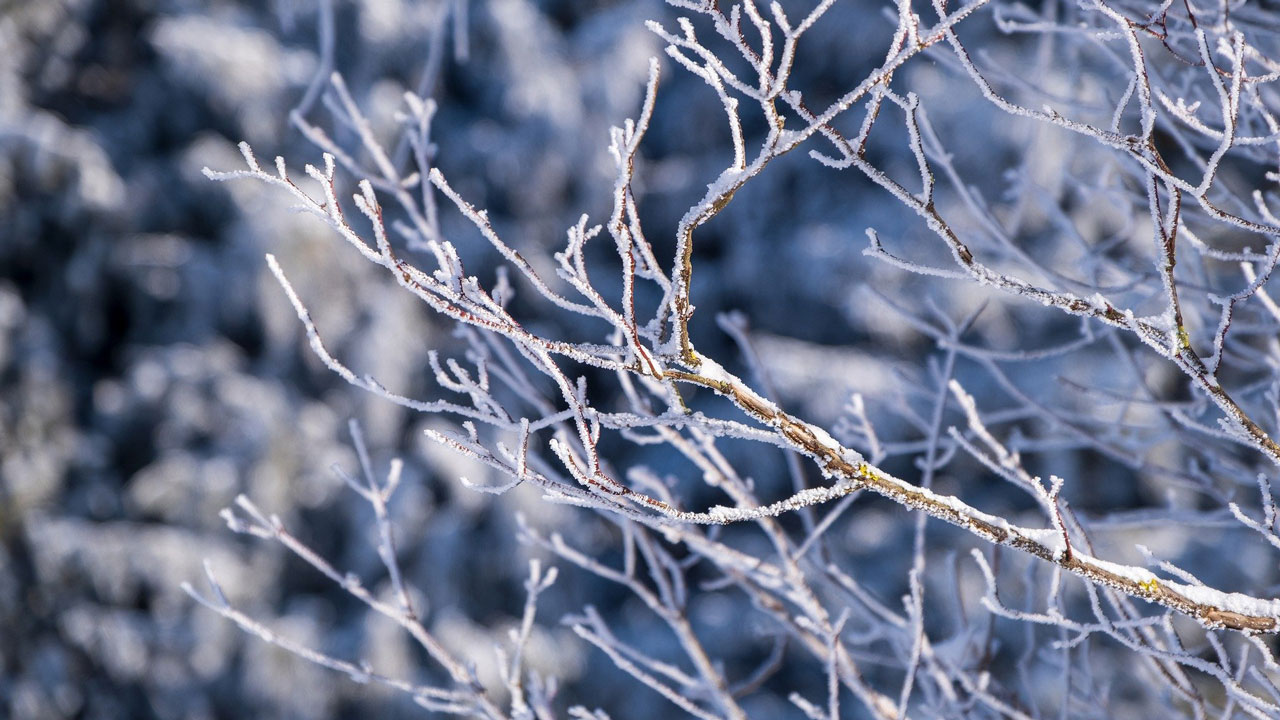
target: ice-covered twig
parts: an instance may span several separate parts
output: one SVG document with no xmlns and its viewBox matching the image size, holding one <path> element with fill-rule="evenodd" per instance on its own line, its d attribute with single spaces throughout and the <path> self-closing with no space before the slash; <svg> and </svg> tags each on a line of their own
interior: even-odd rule
<svg viewBox="0 0 1280 720">
<path fill-rule="evenodd" d="M 984 513 L 951 496 L 945 496 L 903 481 L 865 462 L 860 454 L 839 444 L 824 431 L 782 411 L 718 366 L 705 359 L 702 374 L 682 373 L 676 378 L 712 389 L 761 422 L 777 429 L 796 449 L 812 459 L 836 484 L 801 494 L 779 504 L 751 510 L 716 508 L 705 514 L 691 514 L 686 520 L 728 522 L 784 511 L 803 503 L 821 502 L 863 488 L 964 529 L 992 543 L 1016 548 L 1052 563 L 1088 581 L 1190 615 L 1209 627 L 1225 627 L 1251 633 L 1280 631 L 1280 599 L 1263 599 L 1160 579 L 1148 571 L 1105 561 L 1080 552 L 1065 553 L 1059 529 L 1042 530 L 1015 526 L 1003 518 Z"/>
</svg>

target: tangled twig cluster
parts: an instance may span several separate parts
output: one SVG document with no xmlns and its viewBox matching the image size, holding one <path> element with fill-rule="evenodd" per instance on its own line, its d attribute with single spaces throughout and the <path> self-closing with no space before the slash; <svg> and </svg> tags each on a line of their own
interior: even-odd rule
<svg viewBox="0 0 1280 720">
<path fill-rule="evenodd" d="M 205 172 L 215 180 L 250 178 L 282 189 L 406 291 L 461 327 L 466 360 L 431 358 L 435 378 L 451 399 L 412 400 L 351 369 L 329 350 L 275 257 L 267 262 L 293 305 L 317 356 L 348 383 L 415 411 L 455 417 L 460 431 L 428 430 L 430 439 L 492 468 L 499 484 L 467 483 L 490 494 L 535 484 L 548 500 L 601 511 L 622 533 L 625 561 L 613 567 L 553 536 L 526 527 L 526 542 L 630 591 L 671 628 L 691 670 L 629 648 L 592 609 L 568 622 L 623 670 L 695 717 L 746 717 L 742 701 L 776 670 L 782 650 L 742 678 L 730 676 L 687 618 L 689 567 L 703 562 L 827 669 L 830 693 L 822 703 L 791 697 L 809 717 L 836 718 L 845 690 L 873 717 L 902 719 L 918 706 L 946 716 L 979 707 L 985 715 L 1036 717 L 981 666 L 982 643 L 944 652 L 925 633 L 923 517 L 941 519 L 992 546 L 1015 548 L 1038 558 L 1053 579 L 1034 607 L 1010 608 L 989 553 L 974 549 L 991 615 L 1056 629 L 1064 656 L 1097 635 L 1127 647 L 1166 680 L 1171 698 L 1196 713 L 1272 717 L 1279 713 L 1268 634 L 1280 630 L 1280 604 L 1260 586 L 1249 594 L 1216 589 L 1163 560 L 1143 566 L 1105 560 L 1092 548 L 1105 523 L 1074 511 L 1064 496 L 1088 476 L 1037 478 L 995 427 L 1037 417 L 1067 444 L 1192 488 L 1228 517 L 1280 549 L 1270 481 L 1280 461 L 1276 440 L 1280 311 L 1265 289 L 1280 256 L 1280 224 L 1270 208 L 1280 137 L 1271 18 L 1246 4 L 1091 2 L 1036 11 L 1019 4 L 977 0 L 956 8 L 935 0 L 929 20 L 899 1 L 884 57 L 855 87 L 830 102 L 815 101 L 791 81 L 803 39 L 832 8 L 829 0 L 793 17 L 781 5 L 671 1 L 687 18 L 651 26 L 676 64 L 707 84 L 722 103 L 732 152 L 729 163 L 674 226 L 674 256 L 662 258 L 641 218 L 636 165 L 659 98 L 660 64 L 653 59 L 640 114 L 613 131 L 609 148 L 616 169 L 609 217 L 596 226 L 583 214 L 552 261 L 530 262 L 434 167 L 433 100 L 406 94 L 401 149 L 385 150 L 339 75 L 329 78 L 328 105 L 359 142 L 344 148 L 307 120 L 314 93 L 293 120 L 323 152 L 323 164 L 304 169 L 320 192 L 306 190 L 278 157 L 271 172 L 242 144 L 247 170 Z M 698 234 L 768 167 L 803 144 L 826 167 L 854 170 L 885 190 L 936 239 L 951 264 L 926 263 L 910 241 L 894 250 L 872 229 L 867 256 L 940 283 L 971 283 L 1081 319 L 1079 335 L 1050 349 L 1004 352 L 966 342 L 977 315 L 939 322 L 912 321 L 941 351 L 932 406 L 910 451 L 884 444 L 859 395 L 839 428 L 828 429 L 782 409 L 737 317 L 720 317 L 758 379 L 750 381 L 725 369 L 739 358 L 713 358 L 695 348 L 694 267 Z M 549 588 L 555 572 L 532 567 L 523 627 L 505 661 L 506 706 L 434 640 L 403 589 L 386 509 L 397 481 L 377 482 L 357 432 L 364 482 L 347 481 L 377 511 L 382 555 L 402 601 L 387 605 L 305 548 L 275 520 L 244 499 L 231 527 L 282 543 L 376 611 L 397 620 L 449 674 L 449 687 L 420 687 L 299 648 L 294 651 L 356 677 L 395 684 L 429 708 L 484 717 L 545 717 L 553 713 L 548 681 L 524 679 L 520 658 L 538 595 Z M 935 63 L 1013 125 L 1082 144 L 1060 170 L 1074 193 L 1111 192 L 1118 225 L 1083 229 L 1033 177 L 1046 152 L 1034 141 L 1012 176 L 1021 189 L 1013 198 L 988 199 L 948 147 L 947 125 L 930 118 L 930 98 L 913 90 L 920 63 Z M 1196 394 L 1191 402 L 1171 404 L 1141 382 L 1120 396 L 1105 383 L 1082 391 L 1153 410 L 1164 434 L 1150 433 L 1125 418 L 1047 406 L 1008 378 L 1005 365 L 1069 356 L 1102 346 L 1139 378 L 1157 364 L 1176 369 Z M 899 612 L 875 598 L 825 549 L 825 532 L 867 491 L 919 512 L 908 593 Z M 1030 496 L 1041 523 L 1015 522 L 934 487 L 933 480 L 958 451 Z M 605 434 L 665 449 L 689 463 L 727 503 L 701 509 L 644 466 L 623 467 L 600 451 Z M 977 22 L 1026 39 L 1064 82 L 1044 88 L 973 48 L 965 33 Z M 768 501 L 723 446 L 738 440 L 787 452 L 795 484 L 788 496 Z M 492 285 L 469 273 L 441 226 L 440 198 L 468 220 L 503 261 Z M 516 289 L 555 312 L 576 315 L 598 342 L 555 338 L 520 321 Z M 959 362 L 971 363 L 1018 401 L 1013 410 L 985 411 L 956 376 Z M 868 681 L 862 649 L 880 642 L 893 649 L 904 673 L 896 693 Z M 902 139 L 915 171 L 904 181 L 871 150 L 881 136 Z M 713 526 L 751 523 L 768 542 L 770 554 L 746 551 Z M 1206 451 L 1181 469 L 1152 453 L 1168 437 Z M 1061 585 L 1063 574 L 1082 579 L 1092 617 L 1078 620 Z M 1197 620 L 1214 658 L 1184 649 L 1178 616 Z M 215 582 L 210 606 L 252 632 L 282 642 L 221 599 Z M 735 407 L 736 416 L 712 416 L 688 398 L 708 389 Z M 914 454 L 921 477 L 901 479 L 884 468 L 888 458 Z M 360 180 L 351 219 L 338 195 L 342 171 Z M 608 404 L 585 380 L 583 367 L 611 380 Z M 1129 244 L 1145 232 L 1153 242 L 1144 268 Z M 611 266 L 589 251 L 604 241 L 617 253 Z M 1243 658 L 1232 664 L 1224 637 L 1241 641 Z M 800 462 L 812 463 L 823 482 L 808 486 Z M 1032 250 L 1031 237 L 1052 235 L 1050 250 Z M 1260 499 L 1242 506 L 1242 488 L 1258 489 Z M 963 427 L 945 427 L 948 409 L 964 418 Z M 1064 695 L 1088 694 L 1067 678 Z M 606 285 L 593 281 L 592 273 L 617 273 Z M 779 516 L 800 514 L 800 532 Z M 1154 615 L 1135 599 L 1165 608 Z"/>
</svg>

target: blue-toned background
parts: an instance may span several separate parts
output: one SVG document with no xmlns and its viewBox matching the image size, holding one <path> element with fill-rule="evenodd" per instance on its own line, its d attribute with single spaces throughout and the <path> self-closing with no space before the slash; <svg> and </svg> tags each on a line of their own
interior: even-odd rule
<svg viewBox="0 0 1280 720">
<path fill-rule="evenodd" d="M 217 513 L 244 492 L 334 562 L 385 592 L 370 515 L 329 468 L 356 469 L 346 423 L 359 419 L 380 469 L 398 454 L 408 466 L 393 508 L 405 568 L 440 639 L 496 679 L 492 648 L 520 618 L 529 550 L 516 542 L 516 515 L 617 563 L 614 527 L 581 510 L 544 502 L 528 487 L 497 498 L 466 491 L 456 477 L 491 480 L 484 469 L 424 441 L 422 429 L 443 424 L 350 389 L 309 353 L 295 314 L 266 268 L 263 253 L 276 254 L 336 357 L 403 395 L 435 396 L 426 352 L 458 348 L 450 329 L 312 218 L 291 212 L 286 195 L 252 182 L 214 184 L 200 170 L 244 167 L 235 143 L 247 139 L 264 165 L 278 153 L 297 171 L 320 155 L 287 121 L 317 71 L 318 20 L 311 3 L 300 0 L 0 0 L 0 718 L 279 718 L 410 717 L 419 712 L 407 699 L 309 665 L 240 631 L 181 592 L 183 580 L 199 585 L 206 557 L 237 606 L 290 637 L 339 657 L 368 659 L 383 672 L 430 679 L 435 671 L 404 636 L 277 548 L 230 534 Z M 502 236 L 545 269 L 581 212 L 605 220 L 614 188 L 607 130 L 639 111 L 650 56 L 662 56 L 663 43 L 643 23 L 671 16 L 658 2 L 587 2 L 351 0 L 336 2 L 334 62 L 378 132 L 392 143 L 405 89 L 436 95 L 438 164 L 460 194 L 488 212 Z M 698 349 L 742 371 L 734 346 L 713 321 L 717 313 L 740 310 L 786 407 L 822 425 L 835 426 L 852 391 L 862 392 L 886 442 L 902 441 L 885 467 L 914 477 L 918 419 L 930 412 L 932 340 L 903 317 L 959 317 L 988 302 L 969 338 L 998 351 L 1045 347 L 1076 336 L 1079 321 L 962 283 L 928 282 L 861 254 L 873 226 L 902 253 L 943 265 L 949 259 L 918 221 L 858 175 L 834 171 L 796 152 L 743 189 L 723 215 L 699 232 L 694 259 Z M 561 705 L 601 706 L 619 719 L 669 717 L 673 707 L 623 675 L 557 621 L 591 603 L 634 645 L 661 658 L 674 650 L 662 627 L 621 590 L 585 573 L 564 568 L 543 600 L 528 662 L 561 682 Z M 703 83 L 664 59 L 662 82 L 637 181 L 646 227 L 663 263 L 671 257 L 674 224 L 729 160 L 721 103 Z M 1035 162 L 1019 166 L 1016 154 L 1034 130 L 998 115 L 948 68 L 926 57 L 908 71 L 971 183 L 997 199 L 1014 183 L 1053 182 L 1080 158 L 1066 142 L 1039 143 Z M 794 79 L 816 108 L 841 94 L 881 61 L 893 21 L 876 2 L 839 2 L 802 44 Z M 840 561 L 885 603 L 900 607 L 915 522 L 899 507 L 868 499 L 830 534 Z M 1062 447 L 1047 443 L 1028 456 L 1036 471 L 1080 479 L 1064 491 L 1081 512 L 1117 512 L 1162 503 L 1172 490 L 1087 448 L 1057 427 Z M 705 640 L 736 674 L 743 674 L 768 653 L 771 629 L 738 594 L 711 590 L 688 609 Z M 1139 541 L 1220 581 L 1261 586 L 1276 565 L 1260 557 L 1221 567 L 1195 537 L 1141 532 L 1115 531 L 1128 561 Z M 1061 377 L 1108 384 L 1080 357 L 1012 366 L 1009 381 L 1035 397 L 1089 407 Z M 822 669 L 799 654 L 746 703 L 754 718 L 799 716 L 786 693 L 822 694 Z M 1034 513 L 1027 499 L 968 464 L 939 482 L 992 512 Z M 605 442 L 620 464 L 641 461 L 684 478 L 693 503 L 721 502 L 660 448 L 632 447 L 615 439 Z M 445 209 L 444 224 L 472 272 L 490 282 L 495 257 L 464 219 Z M 915 172 L 900 124 L 887 126 L 870 150 L 872 160 L 905 180 Z M 763 496 L 790 487 L 780 453 L 740 447 Z M 969 34 L 1015 69 L 1029 50 L 982 19 Z M 957 371 L 985 407 L 1018 406 L 989 376 L 965 365 Z M 1008 627 L 1008 641 L 992 643 L 991 669 L 1006 673 L 1032 654 Z M 1065 204 L 1085 226 L 1113 230 L 1115 211 L 1076 197 Z M 582 332 L 569 317 L 529 312 L 531 327 L 554 334 Z M 971 539 L 940 529 L 930 557 L 949 559 Z M 1175 398 L 1181 390 L 1167 369 L 1151 371 L 1151 386 Z M 974 609 L 983 588 L 936 579 Z M 1098 651 L 1100 676 L 1125 659 Z M 871 680 L 883 679 L 874 656 L 865 663 Z M 617 281 L 597 275 L 602 291 L 618 292 Z M 435 40 L 440 72 L 427 74 Z M 748 116 L 749 144 L 762 129 Z M 853 132 L 861 115 L 840 121 Z"/>
</svg>

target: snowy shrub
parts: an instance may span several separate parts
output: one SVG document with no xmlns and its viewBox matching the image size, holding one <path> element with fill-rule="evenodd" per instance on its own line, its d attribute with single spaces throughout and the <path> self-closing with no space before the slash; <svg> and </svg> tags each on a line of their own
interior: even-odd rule
<svg viewBox="0 0 1280 720">
<path fill-rule="evenodd" d="M 402 461 L 376 458 L 353 422 L 354 457 L 338 464 L 351 501 L 365 504 L 382 573 L 361 578 L 308 546 L 308 534 L 244 495 L 223 515 L 231 529 L 276 542 L 411 638 L 423 667 L 402 675 L 268 627 L 223 594 L 213 566 L 197 599 L 255 636 L 358 681 L 387 684 L 427 709 L 474 717 L 773 717 L 1276 717 L 1280 712 L 1274 649 L 1280 540 L 1272 486 L 1280 460 L 1280 308 L 1266 290 L 1280 253 L 1273 184 L 1280 179 L 1275 14 L 1249 3 L 1007 2 L 715 4 L 673 0 L 646 27 L 666 55 L 646 61 L 650 42 L 618 28 L 639 18 L 622 10 L 582 27 L 572 55 L 545 15 L 512 0 L 484 7 L 490 33 L 473 39 L 459 2 L 434 15 L 431 63 L 416 88 L 402 93 L 367 77 L 349 88 L 332 47 L 344 28 L 321 10 L 321 61 L 290 122 L 317 150 L 313 163 L 264 162 L 242 143 L 245 168 L 205 170 L 211 179 L 260 182 L 271 203 L 288 203 L 327 226 L 339 262 L 374 267 L 384 289 L 360 321 L 398 326 L 389 348 L 331 342 L 325 326 L 331 288 L 307 280 L 304 253 L 266 257 L 314 355 L 343 381 L 414 417 L 433 473 L 509 503 L 528 573 L 507 638 L 465 633 L 401 565 Z M 482 118 L 464 124 L 437 95 L 457 67 L 503 67 L 500 108 L 519 133 Z M 510 562 L 510 547 L 461 546 L 465 563 Z M 429 389 L 394 359 L 425 351 Z M 562 619 L 546 603 L 575 608 Z"/>
</svg>

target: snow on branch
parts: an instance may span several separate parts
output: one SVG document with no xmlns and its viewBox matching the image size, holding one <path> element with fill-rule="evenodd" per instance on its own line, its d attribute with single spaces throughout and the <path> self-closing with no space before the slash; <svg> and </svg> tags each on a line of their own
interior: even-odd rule
<svg viewBox="0 0 1280 720">
<path fill-rule="evenodd" d="M 919 519 L 902 614 L 875 598 L 844 569 L 826 562 L 828 530 L 858 498 L 872 494 L 955 527 L 993 552 L 1010 548 L 1036 559 L 1028 573 L 1048 573 L 1043 612 L 1010 608 L 998 597 L 999 571 L 978 552 L 990 614 L 1061 629 L 1064 653 L 1096 633 L 1135 650 L 1176 686 L 1190 688 L 1186 667 L 1210 675 L 1250 714 L 1263 717 L 1277 706 L 1217 665 L 1174 647 L 1173 614 L 1193 619 L 1218 649 L 1220 628 L 1249 636 L 1280 632 L 1280 598 L 1210 588 L 1187 571 L 1149 554 L 1150 569 L 1106 560 L 1093 539 L 1106 528 L 1076 514 L 1064 498 L 1090 478 L 1028 472 L 1021 452 L 1068 448 L 1097 454 L 1219 504 L 1218 521 L 1280 548 L 1270 482 L 1256 465 L 1280 466 L 1275 420 L 1258 398 L 1275 397 L 1280 312 L 1267 289 L 1280 255 L 1280 227 L 1261 188 L 1248 204 L 1233 194 L 1240 160 L 1274 162 L 1280 127 L 1268 107 L 1280 69 L 1226 14 L 1170 20 L 1171 4 L 1139 13 L 1128 3 L 1093 2 L 1078 8 L 1079 27 L 990 0 L 952 6 L 937 0 L 928 21 L 903 0 L 889 14 L 883 58 L 834 100 L 811 108 L 792 65 L 835 3 L 824 0 L 794 19 L 776 2 L 765 12 L 748 0 L 725 9 L 712 2 L 671 2 L 689 16 L 649 24 L 675 64 L 698 79 L 723 110 L 729 150 L 699 196 L 669 229 L 671 257 L 661 257 L 642 222 L 641 147 L 659 105 L 660 63 L 651 59 L 638 114 L 609 132 L 608 216 L 595 223 L 584 213 L 566 229 L 562 251 L 530 258 L 434 166 L 433 101 L 409 93 L 402 119 L 412 152 L 385 151 L 341 76 L 329 77 L 328 107 L 355 137 L 347 149 L 304 119 L 295 122 L 322 151 L 322 165 L 304 169 L 320 192 L 302 190 L 279 157 L 270 173 L 242 143 L 246 171 L 204 171 L 212 180 L 252 179 L 280 189 L 437 316 L 458 325 L 466 360 L 429 354 L 431 375 L 451 400 L 412 400 L 349 367 L 326 347 L 306 305 L 273 255 L 266 262 L 299 318 L 312 352 L 344 382 L 417 412 L 449 416 L 458 426 L 425 430 L 429 441 L 476 462 L 493 476 L 462 478 L 465 485 L 494 495 L 532 484 L 547 500 L 594 510 L 613 523 L 625 546 L 619 568 L 526 525 L 523 540 L 632 594 L 663 623 L 684 656 L 678 665 L 623 643 L 590 606 L 567 623 L 626 674 L 694 717 L 746 717 L 736 687 L 758 687 L 778 660 L 736 684 L 687 618 L 690 568 L 703 562 L 717 574 L 704 587 L 732 587 L 823 667 L 828 695 L 821 704 L 796 693 L 790 700 L 810 717 L 836 718 L 846 690 L 875 718 L 909 718 L 922 684 L 999 714 L 1020 715 L 983 679 L 952 663 L 926 632 L 925 520 Z M 718 318 L 756 376 L 756 388 L 725 368 L 737 361 L 696 348 L 693 283 L 695 235 L 776 160 L 812 139 L 811 156 L 831 169 L 859 172 L 911 223 L 894 241 L 869 228 L 869 257 L 934 284 L 967 285 L 987 302 L 1038 304 L 1047 325 L 1065 320 L 1079 335 L 1009 350 L 967 344 L 986 304 L 957 320 L 929 294 L 906 327 L 935 343 L 943 359 L 912 380 L 893 413 L 917 436 L 890 442 L 860 392 L 830 431 L 785 409 L 767 356 L 757 353 L 740 315 Z M 379 483 L 356 433 L 363 481 L 342 477 L 375 511 L 381 556 L 401 599 L 389 605 L 334 569 L 246 499 L 227 520 L 233 529 L 280 543 L 368 606 L 400 623 L 453 679 L 449 689 L 418 688 L 362 671 L 363 675 L 463 712 L 499 717 L 503 712 L 418 621 L 396 564 L 387 507 L 399 470 Z M 1030 147 L 1000 200 L 983 195 L 999 182 L 969 178 L 946 104 L 912 88 L 915 72 L 958 87 L 1000 119 L 1082 147 L 1077 159 Z M 960 28 L 994 4 L 996 29 L 1043 36 L 1043 63 L 1052 63 L 1056 40 L 1123 72 L 1100 97 L 1051 103 L 1067 91 L 1044 87 L 964 45 Z M 958 456 L 1030 495 L 1039 521 L 982 510 L 934 481 Z M 1080 388 L 1122 407 L 1106 419 L 1064 402 L 1048 408 L 1003 372 L 1005 364 L 1058 363 L 1042 382 Z M 525 611 L 502 666 L 515 717 L 528 717 L 521 663 L 538 595 L 550 589 L 556 571 L 531 565 Z M 791 486 L 781 499 L 768 499 L 728 444 L 783 451 Z M 456 215 L 502 268 L 491 285 L 466 270 L 460 237 L 445 237 L 440 214 Z M 889 645 L 906 674 L 892 694 L 876 688 L 851 637 Z M 602 449 L 616 441 L 666 453 L 707 486 L 692 494 L 688 477 L 668 476 Z M 1105 218 L 1080 228 L 1060 206 L 1112 192 L 1125 224 Z M 1068 620 L 1061 577 L 1078 577 L 1096 622 Z M 725 524 L 750 528 L 773 555 L 757 558 L 723 539 Z M 972 371 L 1013 401 L 1012 407 L 986 409 L 962 374 Z M 214 597 L 200 600 L 252 633 L 276 639 L 226 603 L 211 576 Z M 1253 454 L 1201 453 L 1184 435 L 1233 441 Z M 1153 386 L 1174 376 L 1195 390 L 1192 400 L 1164 401 Z M 1239 477 L 1258 478 L 1260 518 L 1239 503 Z M 337 190 L 339 168 L 356 179 L 354 225 Z M 1080 382 L 1066 360 L 1080 357 L 1109 376 Z M 1036 186 L 1041 162 L 1066 176 L 1062 189 Z M 904 455 L 922 471 L 918 483 L 887 472 Z M 304 657 L 351 674 L 357 666 L 305 653 Z M 557 317 L 563 324 L 522 321 L 526 309 Z M 1155 456 L 1174 439 L 1184 453 L 1165 463 Z M 801 538 L 780 517 L 800 511 Z M 896 142 L 890 163 L 869 147 Z M 1162 617 L 1143 613 L 1133 599 L 1164 608 Z M 833 593 L 859 609 L 833 612 Z M 820 390 L 849 397 L 831 376 Z M 1026 437 L 1022 427 L 1049 428 L 1044 436 Z M 516 285 L 532 292 L 512 308 Z M 958 409 L 964 429 L 943 422 Z M 591 341 L 565 339 L 568 325 Z M 729 402 L 707 404 L 706 389 Z"/>
</svg>

